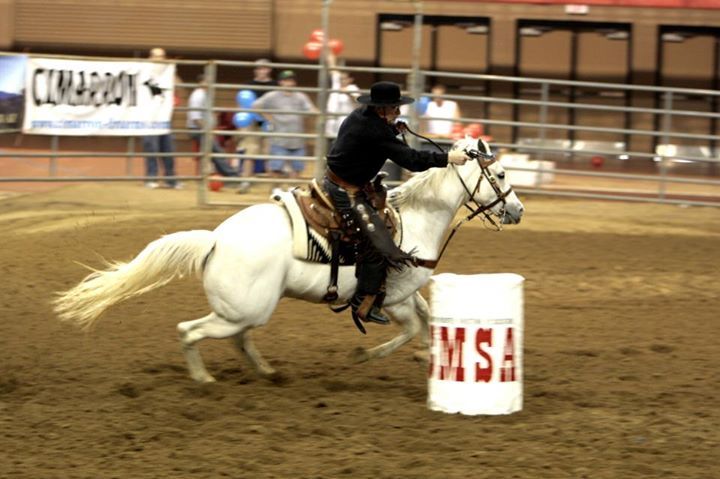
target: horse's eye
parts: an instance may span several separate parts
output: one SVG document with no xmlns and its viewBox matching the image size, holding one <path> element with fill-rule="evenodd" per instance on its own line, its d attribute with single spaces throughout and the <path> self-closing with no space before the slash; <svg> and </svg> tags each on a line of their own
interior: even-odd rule
<svg viewBox="0 0 720 479">
<path fill-rule="evenodd" d="M 502 172 L 498 173 L 498 179 L 502 180 L 505 179 L 505 172 Z"/>
</svg>

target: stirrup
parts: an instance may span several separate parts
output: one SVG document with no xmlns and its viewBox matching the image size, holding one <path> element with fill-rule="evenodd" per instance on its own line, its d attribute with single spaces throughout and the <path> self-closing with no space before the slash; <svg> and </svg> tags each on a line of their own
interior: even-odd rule
<svg viewBox="0 0 720 479">
<path fill-rule="evenodd" d="M 352 307 L 352 318 L 356 326 L 362 334 L 367 334 L 362 322 L 372 322 L 384 325 L 390 324 L 390 320 L 382 315 L 378 307 L 375 305 L 376 295 L 367 295 L 361 300 L 357 296 L 352 299 L 350 303 Z"/>
<path fill-rule="evenodd" d="M 372 322 L 385 325 L 390 324 L 390 320 L 383 315 L 377 307 L 373 306 L 368 312 L 364 318 L 360 317 L 363 321 L 368 322 Z"/>
</svg>

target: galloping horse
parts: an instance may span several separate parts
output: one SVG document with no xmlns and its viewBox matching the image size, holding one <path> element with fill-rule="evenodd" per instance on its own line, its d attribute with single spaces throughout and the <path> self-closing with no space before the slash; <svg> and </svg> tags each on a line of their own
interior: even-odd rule
<svg viewBox="0 0 720 479">
<path fill-rule="evenodd" d="M 291 222 L 282 205 L 267 203 L 252 206 L 237 213 L 220 224 L 214 231 L 196 230 L 173 233 L 151 242 L 131 262 L 112 262 L 106 270 L 92 272 L 76 286 L 60 295 L 55 301 L 55 309 L 62 321 L 71 321 L 85 329 L 90 328 L 105 310 L 114 304 L 159 287 L 176 278 L 193 273 L 201 277 L 212 313 L 199 319 L 179 323 L 177 327 L 190 376 L 198 382 L 211 382 L 215 379 L 207 372 L 196 345 L 203 338 L 233 338 L 237 347 L 253 365 L 260 375 L 271 378 L 277 374 L 254 346 L 249 330 L 267 324 L 281 297 L 290 297 L 320 303 L 327 290 L 330 266 L 293 258 Z M 491 221 L 494 216 L 500 223 L 515 224 L 520 221 L 524 208 L 506 179 L 506 173 L 497 161 L 485 167 L 477 161 L 468 161 L 465 165 L 431 169 L 415 176 L 389 193 L 390 202 L 398 210 L 402 225 L 401 247 L 405 252 L 413 250 L 418 258 L 436 259 L 441 252 L 444 237 L 460 207 L 465 205 L 474 211 L 467 219 L 482 213 Z M 418 292 L 434 272 L 431 268 L 419 266 L 389 272 L 386 284 L 385 312 L 404 327 L 402 333 L 389 341 L 369 350 L 355 350 L 354 357 L 358 361 L 385 356 L 409 341 L 423 329 L 427 335 L 428 305 Z M 349 300 L 356 288 L 354 266 L 342 266 L 338 276 L 338 294 L 341 300 Z M 478 141 L 467 138 L 455 143 L 452 148 L 460 148 L 478 157 Z"/>
</svg>

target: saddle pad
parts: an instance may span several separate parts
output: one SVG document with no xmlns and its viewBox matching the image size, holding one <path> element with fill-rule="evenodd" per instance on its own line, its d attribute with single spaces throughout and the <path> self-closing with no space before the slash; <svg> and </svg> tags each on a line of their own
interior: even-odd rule
<svg viewBox="0 0 720 479">
<path fill-rule="evenodd" d="M 270 198 L 275 202 L 284 206 L 291 220 L 293 241 L 293 256 L 297 259 L 313 262 L 327 264 L 331 263 L 332 252 L 329 240 L 308 225 L 298 204 L 295 195 L 292 191 L 276 191 Z M 355 264 L 353 249 L 347 243 L 341 242 L 339 250 L 339 264 L 346 266 Z M 389 214 L 393 216 L 395 224 L 400 224 L 399 215 L 393 208 L 389 208 Z M 402 236 L 401 229 L 397 228 L 393 239 L 398 245 Z"/>
<path fill-rule="evenodd" d="M 313 229 L 309 228 L 292 191 L 282 191 L 274 193 L 271 197 L 275 202 L 285 207 L 291 220 L 293 236 L 293 256 L 298 259 L 314 262 L 329 264 L 331 259 L 331 248 L 328 240 L 320 235 Z"/>
</svg>

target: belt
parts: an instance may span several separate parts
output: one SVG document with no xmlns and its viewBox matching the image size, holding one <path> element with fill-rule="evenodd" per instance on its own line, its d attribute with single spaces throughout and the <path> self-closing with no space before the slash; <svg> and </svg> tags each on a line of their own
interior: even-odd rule
<svg viewBox="0 0 720 479">
<path fill-rule="evenodd" d="M 353 193 L 358 191 L 363 188 L 358 186 L 350 183 L 341 178 L 330 169 L 328 168 L 326 171 L 326 175 L 330 181 L 341 187 L 347 191 Z"/>
</svg>

